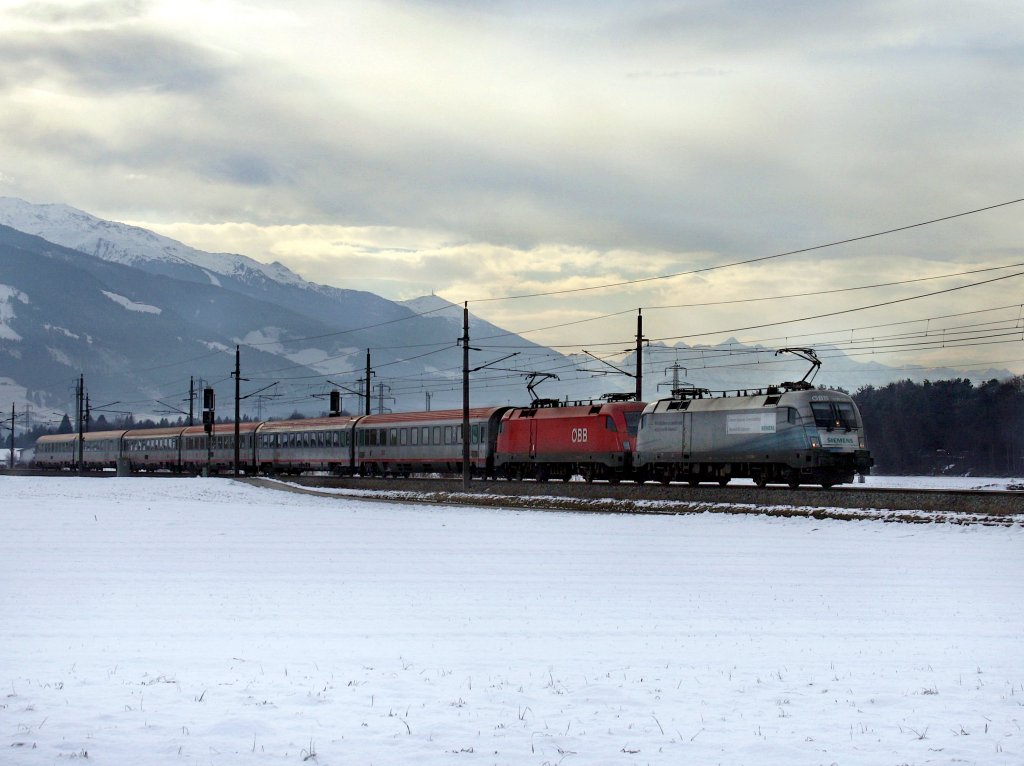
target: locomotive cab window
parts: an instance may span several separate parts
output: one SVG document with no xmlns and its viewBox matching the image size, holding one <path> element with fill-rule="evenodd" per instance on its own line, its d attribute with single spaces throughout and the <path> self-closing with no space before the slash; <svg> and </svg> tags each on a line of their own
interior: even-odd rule
<svg viewBox="0 0 1024 766">
<path fill-rule="evenodd" d="M 637 435 L 642 415 L 642 411 L 633 411 L 631 412 L 624 412 L 624 418 L 626 423 L 627 433 L 634 436 Z"/>
<path fill-rule="evenodd" d="M 812 402 L 811 407 L 815 420 L 816 427 L 829 430 L 842 429 L 848 431 L 857 428 L 856 414 L 851 404 L 847 402 Z"/>
<path fill-rule="evenodd" d="M 617 432 L 617 428 L 613 418 L 609 415 L 605 415 L 605 424 L 606 430 L 613 433 Z"/>
</svg>

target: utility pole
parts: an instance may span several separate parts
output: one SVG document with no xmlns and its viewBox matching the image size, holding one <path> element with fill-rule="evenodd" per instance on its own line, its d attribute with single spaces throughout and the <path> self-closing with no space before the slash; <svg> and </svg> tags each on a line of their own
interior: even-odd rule
<svg viewBox="0 0 1024 766">
<path fill-rule="evenodd" d="M 681 366 L 677 360 L 673 365 L 665 370 L 666 374 L 670 369 L 672 373 L 671 393 L 680 389 L 680 369 L 684 372 L 688 372 L 687 368 Z M 660 388 L 663 384 L 659 384 Z"/>
<path fill-rule="evenodd" d="M 13 471 L 14 467 L 15 441 L 15 419 L 16 415 L 15 410 L 15 404 L 12 400 L 11 411 L 11 430 L 9 460 L 10 469 Z"/>
<path fill-rule="evenodd" d="M 384 414 L 384 404 L 385 398 L 384 393 L 385 389 L 390 391 L 391 389 L 389 385 L 382 383 L 377 384 L 378 392 L 378 414 Z M 394 402 L 394 398 L 389 396 L 386 398 Z"/>
<path fill-rule="evenodd" d="M 635 376 L 636 382 L 636 402 L 643 402 L 643 368 L 642 364 L 643 354 L 642 345 L 644 340 L 643 335 L 643 326 L 642 309 L 638 309 L 636 345 L 636 372 Z"/>
<path fill-rule="evenodd" d="M 190 375 L 189 413 L 188 411 L 188 426 L 194 426 L 194 408 L 195 394 L 194 377 Z"/>
<path fill-rule="evenodd" d="M 470 346 L 468 301 L 464 301 L 464 307 L 462 343 L 463 347 L 463 423 L 462 427 L 463 489 L 469 491 L 471 482 L 470 447 L 469 429 L 470 407 L 469 356 Z"/>
<path fill-rule="evenodd" d="M 240 346 L 236 344 L 236 360 L 235 369 L 233 375 L 235 379 L 234 428 L 234 446 L 233 475 L 237 477 L 239 473 L 240 445 L 240 425 L 239 421 L 240 413 Z"/>
<path fill-rule="evenodd" d="M 366 363 L 365 386 L 366 393 L 365 402 L 365 415 L 371 415 L 371 398 L 372 394 L 371 377 L 372 375 L 370 349 L 367 349 L 366 356 Z"/>
<path fill-rule="evenodd" d="M 207 456 L 205 476 L 209 476 L 211 468 L 212 458 L 213 444 L 212 440 L 215 426 L 215 390 L 211 387 L 203 387 L 203 423 L 206 436 Z"/>
<path fill-rule="evenodd" d="M 83 429 L 84 411 L 84 375 L 80 374 L 79 380 L 76 391 L 77 433 L 78 431 L 78 453 L 77 462 L 79 475 L 84 471 L 84 433 Z"/>
</svg>

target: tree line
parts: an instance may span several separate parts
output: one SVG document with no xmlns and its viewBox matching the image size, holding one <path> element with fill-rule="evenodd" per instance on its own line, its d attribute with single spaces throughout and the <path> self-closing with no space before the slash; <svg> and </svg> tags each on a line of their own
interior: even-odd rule
<svg viewBox="0 0 1024 766">
<path fill-rule="evenodd" d="M 1010 476 L 1024 475 L 1024 375 L 1001 381 L 994 379 L 977 386 L 967 379 L 959 379 L 918 383 L 906 380 L 879 387 L 865 386 L 852 395 L 861 413 L 867 438 L 867 445 L 876 461 L 875 472 L 900 475 L 931 474 Z"/>
</svg>

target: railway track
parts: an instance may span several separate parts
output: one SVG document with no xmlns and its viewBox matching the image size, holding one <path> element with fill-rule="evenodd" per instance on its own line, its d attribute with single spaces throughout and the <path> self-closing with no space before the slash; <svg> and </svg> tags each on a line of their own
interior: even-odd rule
<svg viewBox="0 0 1024 766">
<path fill-rule="evenodd" d="M 345 478 L 321 476 L 296 476 L 277 479 L 245 477 L 240 480 L 267 487 L 290 488 L 383 500 L 616 513 L 678 514 L 703 512 L 768 513 L 772 515 L 846 519 L 877 518 L 901 521 L 1024 524 L 1024 491 L 869 488 L 859 485 L 841 485 L 827 490 L 819 487 L 790 488 L 782 486 L 757 487 L 752 485 L 703 486 L 619 483 L 551 482 L 474 480 L 469 493 L 463 492 L 461 479 L 435 478 Z M 0 471 L 0 475 L 76 475 L 23 469 Z M 167 471 L 138 475 L 154 478 L 178 476 Z M 100 478 L 114 477 L 114 472 L 89 472 L 84 475 Z"/>
</svg>

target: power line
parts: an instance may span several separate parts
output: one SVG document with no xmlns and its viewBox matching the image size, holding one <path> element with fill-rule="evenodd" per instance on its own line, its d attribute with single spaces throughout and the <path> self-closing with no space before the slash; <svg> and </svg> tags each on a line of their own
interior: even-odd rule
<svg viewBox="0 0 1024 766">
<path fill-rule="evenodd" d="M 1024 266 L 1024 262 L 992 267 L 947 274 L 896 281 L 818 291 L 770 296 L 668 305 L 639 307 L 644 311 L 649 311 L 737 304 L 819 296 L 902 285 L 937 280 Z M 548 326 L 519 331 L 512 331 L 478 338 L 479 342 L 504 337 L 519 336 L 601 320 L 634 313 L 636 309 L 625 310 Z"/>
<path fill-rule="evenodd" d="M 848 238 L 827 243 L 749 259 L 670 274 L 591 286 L 550 291 L 479 299 L 470 302 L 479 303 L 569 294 L 645 283 L 701 273 L 776 259 L 792 255 L 801 254 L 874 238 L 967 216 L 1024 202 L 1024 197 L 975 209 L 877 232 Z"/>
<path fill-rule="evenodd" d="M 735 333 L 744 331 L 826 318 L 883 307 L 950 293 L 1021 276 L 1024 272 L 1015 273 L 973 283 L 917 295 L 831 312 L 734 328 L 702 332 L 676 336 L 668 336 L 650 339 L 651 342 L 661 342 Z M 553 348 L 580 348 L 584 346 L 597 346 L 624 345 L 630 341 L 627 340 L 597 342 L 586 344 L 560 344 L 549 346 Z M 494 349 L 511 348 L 510 346 L 490 345 L 485 348 Z"/>
</svg>

